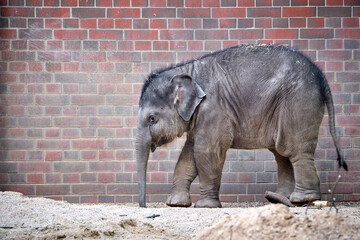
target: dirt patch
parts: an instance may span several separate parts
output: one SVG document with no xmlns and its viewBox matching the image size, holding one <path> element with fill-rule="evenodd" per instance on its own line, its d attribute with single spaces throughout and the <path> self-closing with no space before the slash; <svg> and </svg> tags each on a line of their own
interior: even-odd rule
<svg viewBox="0 0 360 240">
<path fill-rule="evenodd" d="M 204 231 L 197 236 L 195 240 L 247 239 L 315 239 L 319 240 L 338 239 L 360 239 L 360 221 L 344 217 L 334 212 L 325 211 L 317 212 L 311 217 L 307 217 L 301 219 L 291 214 L 289 208 L 283 205 L 277 204 L 272 204 L 264 207 L 249 209 L 242 213 L 229 216 L 214 226 Z"/>
<path fill-rule="evenodd" d="M 305 216 L 306 207 L 287 208 L 281 205 L 258 203 L 224 203 L 222 209 L 169 208 L 163 203 L 156 203 L 148 204 L 148 208 L 139 208 L 137 204 L 74 204 L 42 198 L 30 198 L 14 192 L 0 192 L 0 239 L 149 239 L 191 239 L 200 234 L 199 239 L 207 234 L 215 239 L 219 239 L 216 234 L 227 234 L 229 240 L 231 235 L 235 239 L 284 239 L 280 235 L 293 236 L 297 239 L 303 239 L 296 236 L 309 236 L 309 239 L 329 239 L 333 236 L 337 239 L 359 239 L 360 233 L 360 203 L 351 204 L 349 203 L 338 205 L 339 213 L 329 212 L 329 208 L 315 209 L 309 209 Z M 226 224 L 215 225 L 224 219 Z M 209 229 L 202 233 L 205 229 Z"/>
</svg>

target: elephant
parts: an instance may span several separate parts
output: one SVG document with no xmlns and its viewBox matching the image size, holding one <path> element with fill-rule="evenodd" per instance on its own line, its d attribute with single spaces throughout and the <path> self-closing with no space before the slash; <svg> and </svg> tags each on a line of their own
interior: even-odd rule
<svg viewBox="0 0 360 240">
<path fill-rule="evenodd" d="M 219 199 L 222 171 L 228 149 L 268 149 L 274 154 L 277 165 L 278 179 L 276 193 L 288 199 L 293 203 L 303 203 L 321 199 L 320 182 L 315 165 L 314 155 L 317 144 L 320 125 L 322 121 L 326 104 L 329 120 L 329 128 L 338 156 L 339 167 L 347 168 L 335 131 L 335 116 L 332 95 L 324 74 L 314 63 L 301 53 L 289 47 L 279 45 L 243 44 L 207 54 L 200 57 L 152 72 L 144 82 L 140 97 L 135 145 L 138 184 L 139 192 L 139 207 L 146 207 L 146 175 L 149 153 L 158 147 L 170 142 L 186 133 L 186 139 L 175 167 L 171 193 L 165 204 L 176 207 L 188 207 L 192 205 L 189 191 L 191 183 L 198 175 L 200 188 L 200 197 L 194 206 L 212 208 L 223 206 Z"/>
</svg>

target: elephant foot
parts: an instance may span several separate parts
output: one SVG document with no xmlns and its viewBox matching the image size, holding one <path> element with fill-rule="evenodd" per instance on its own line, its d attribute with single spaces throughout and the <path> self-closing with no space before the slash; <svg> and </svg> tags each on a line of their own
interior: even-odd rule
<svg viewBox="0 0 360 240">
<path fill-rule="evenodd" d="M 306 193 L 298 192 L 293 192 L 290 197 L 290 201 L 295 204 L 304 203 L 312 202 L 316 200 L 320 200 L 321 198 L 321 194 L 317 192 Z"/>
<path fill-rule="evenodd" d="M 285 205 L 289 207 L 293 207 L 293 205 L 287 197 L 283 195 L 276 192 L 266 191 L 265 193 L 265 197 L 269 202 L 274 203 L 280 203 Z"/>
<path fill-rule="evenodd" d="M 189 193 L 185 192 L 180 192 L 176 193 L 172 193 L 168 198 L 166 203 L 168 206 L 175 207 L 189 207 L 193 204 L 192 203 L 190 199 Z"/>
<path fill-rule="evenodd" d="M 211 199 L 208 198 L 204 199 L 200 199 L 196 202 L 195 207 L 198 208 L 221 208 L 222 206 L 219 200 L 217 199 Z"/>
</svg>

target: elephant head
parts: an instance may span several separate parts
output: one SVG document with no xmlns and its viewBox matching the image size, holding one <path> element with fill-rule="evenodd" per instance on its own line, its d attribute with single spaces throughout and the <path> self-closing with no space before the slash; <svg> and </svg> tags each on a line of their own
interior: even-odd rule
<svg viewBox="0 0 360 240">
<path fill-rule="evenodd" d="M 144 84 L 140 98 L 138 117 L 138 126 L 136 140 L 136 154 L 137 172 L 139 192 L 139 205 L 145 208 L 146 190 L 146 176 L 147 164 L 150 150 L 155 151 L 156 147 L 166 144 L 172 141 L 177 137 L 181 137 L 188 129 L 190 121 L 197 107 L 205 96 L 204 92 L 198 84 L 188 74 L 170 75 L 163 72 L 159 74 L 151 74 Z"/>
</svg>

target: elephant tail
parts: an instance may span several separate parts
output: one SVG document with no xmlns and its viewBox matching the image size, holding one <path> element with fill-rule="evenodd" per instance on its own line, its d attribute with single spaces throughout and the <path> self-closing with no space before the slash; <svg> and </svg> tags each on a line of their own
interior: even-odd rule
<svg viewBox="0 0 360 240">
<path fill-rule="evenodd" d="M 338 157 L 337 159 L 339 166 L 339 167 L 343 167 L 347 172 L 348 168 L 348 167 L 341 150 L 339 142 L 336 134 L 335 123 L 335 112 L 334 107 L 333 100 L 330 88 L 326 79 L 323 73 L 322 73 L 320 69 L 319 71 L 321 75 L 322 89 L 325 101 L 327 108 L 329 120 L 329 125 L 330 133 L 334 142 Z"/>
</svg>

